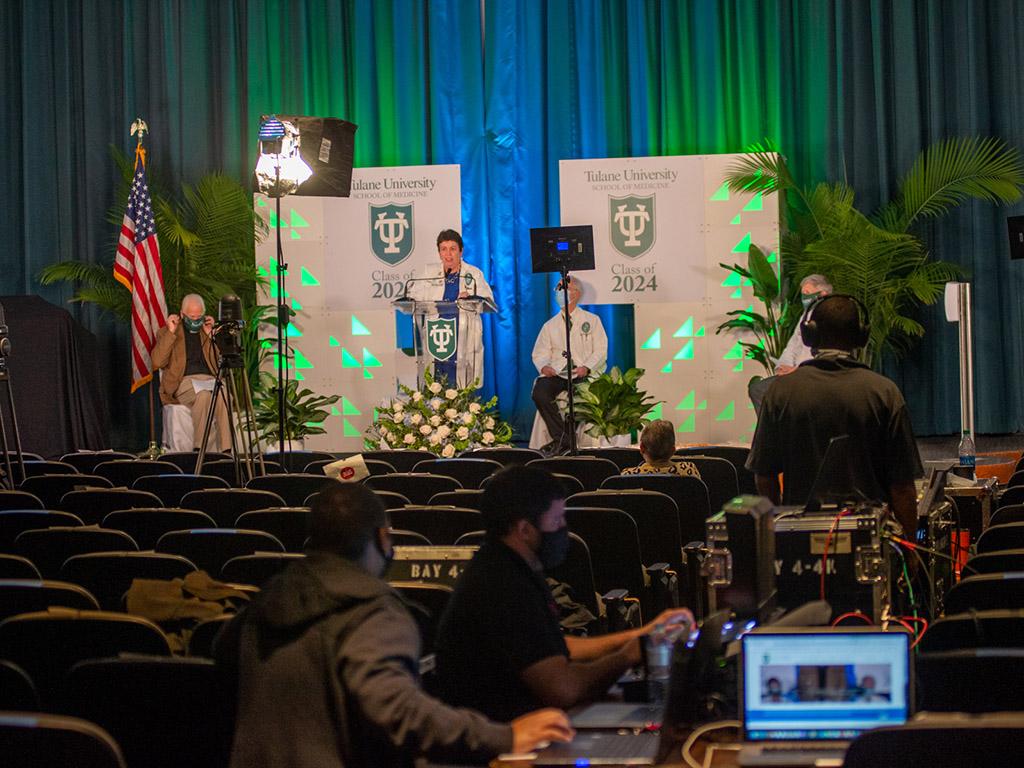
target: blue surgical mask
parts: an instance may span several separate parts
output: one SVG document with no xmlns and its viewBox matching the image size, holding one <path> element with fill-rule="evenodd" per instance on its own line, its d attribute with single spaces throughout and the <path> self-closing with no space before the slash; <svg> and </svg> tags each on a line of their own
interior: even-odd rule
<svg viewBox="0 0 1024 768">
<path fill-rule="evenodd" d="M 555 293 L 556 298 L 556 302 L 559 308 L 559 309 L 563 309 L 565 305 L 565 300 L 563 292 L 559 291 Z"/>
<path fill-rule="evenodd" d="M 187 317 L 183 317 L 182 322 L 185 328 L 191 333 L 198 333 L 205 323 L 205 319 L 203 318 L 194 319 Z"/>
<path fill-rule="evenodd" d="M 824 295 L 822 292 L 815 292 L 817 293 L 805 294 L 801 294 L 801 300 L 804 308 L 806 309 L 810 307 L 810 306 Z"/>
</svg>

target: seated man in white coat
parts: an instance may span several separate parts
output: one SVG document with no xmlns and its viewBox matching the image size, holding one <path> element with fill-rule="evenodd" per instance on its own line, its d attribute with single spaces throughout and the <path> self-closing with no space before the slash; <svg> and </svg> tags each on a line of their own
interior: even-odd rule
<svg viewBox="0 0 1024 768">
<path fill-rule="evenodd" d="M 566 347 L 565 318 L 564 309 L 543 324 L 534 346 L 532 360 L 539 373 L 532 390 L 532 398 L 552 440 L 541 449 L 546 453 L 560 453 L 570 446 L 564 418 L 556 401 L 557 396 L 568 389 L 567 361 L 565 357 Z M 572 379 L 575 383 L 584 380 L 592 373 L 601 373 L 605 369 L 607 357 L 607 337 L 599 316 L 578 307 L 583 291 L 583 285 L 578 278 L 569 278 L 569 308 L 571 351 L 573 359 Z M 556 293 L 559 304 L 563 304 L 563 293 L 559 288 Z"/>
<path fill-rule="evenodd" d="M 408 297 L 418 301 L 454 301 L 474 296 L 492 299 L 493 293 L 480 269 L 462 260 L 463 241 L 458 231 L 447 229 L 440 232 L 437 238 L 439 263 L 425 268 L 410 282 Z M 428 323 L 439 318 L 456 320 L 456 344 L 452 355 L 443 360 L 435 359 L 434 378 L 447 380 L 449 386 L 466 387 L 476 382 L 477 387 L 483 386 L 483 358 L 482 325 L 480 313 L 459 309 L 426 318 Z"/>
</svg>

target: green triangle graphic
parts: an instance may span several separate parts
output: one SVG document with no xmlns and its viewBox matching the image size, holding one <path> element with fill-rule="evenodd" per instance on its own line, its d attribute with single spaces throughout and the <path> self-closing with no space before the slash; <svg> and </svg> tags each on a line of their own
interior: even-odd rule
<svg viewBox="0 0 1024 768">
<path fill-rule="evenodd" d="M 342 413 L 347 416 L 357 415 L 361 415 L 361 411 L 356 408 L 348 398 L 342 397 Z"/>
<path fill-rule="evenodd" d="M 770 252 L 770 253 L 767 258 L 767 262 L 770 263 L 776 263 L 777 261 L 777 253 L 774 251 Z"/>
<path fill-rule="evenodd" d="M 741 342 L 736 342 L 730 350 L 724 355 L 723 359 L 728 360 L 741 360 L 744 356 L 744 350 L 740 343 Z"/>
<path fill-rule="evenodd" d="M 748 203 L 744 206 L 742 210 L 752 212 L 761 211 L 764 209 L 763 200 L 763 192 L 757 192 Z"/>
<path fill-rule="evenodd" d="M 293 324 L 288 324 L 287 331 L 286 335 L 291 338 L 299 337 L 303 336 L 302 332 Z"/>
<path fill-rule="evenodd" d="M 700 410 L 703 411 L 707 410 L 707 400 L 702 400 L 700 404 L 698 405 L 696 410 Z"/>
<path fill-rule="evenodd" d="M 692 360 L 694 356 L 694 347 L 692 339 L 685 344 L 675 356 L 673 360 Z"/>
<path fill-rule="evenodd" d="M 741 275 L 737 272 L 731 271 L 725 280 L 720 284 L 724 287 L 729 287 L 740 286 L 742 283 Z"/>
<path fill-rule="evenodd" d="M 677 410 L 693 410 L 695 406 L 695 390 L 691 390 L 675 408 Z"/>
<path fill-rule="evenodd" d="M 673 334 L 673 338 L 681 338 L 686 337 L 688 338 L 693 336 L 693 318 L 691 315 L 678 330 Z"/>
<path fill-rule="evenodd" d="M 340 416 L 341 414 L 337 408 L 336 406 L 331 406 L 331 415 L 334 416 Z"/>
<path fill-rule="evenodd" d="M 369 329 L 353 314 L 351 323 L 352 329 L 352 335 L 355 336 L 372 335 Z"/>
<path fill-rule="evenodd" d="M 342 368 L 353 368 L 362 367 L 362 365 L 357 358 L 350 353 L 346 348 L 342 348 Z"/>
<path fill-rule="evenodd" d="M 299 369 L 310 369 L 314 367 L 312 363 L 302 354 L 300 350 L 294 348 L 295 366 Z"/>
<path fill-rule="evenodd" d="M 732 253 L 741 253 L 745 254 L 749 252 L 751 241 L 751 234 L 749 231 L 732 249 Z"/>
<path fill-rule="evenodd" d="M 705 327 L 701 326 L 697 331 L 694 337 L 701 338 L 705 337 L 706 331 L 705 332 Z"/>
<path fill-rule="evenodd" d="M 739 287 L 731 294 L 730 298 L 735 299 L 741 299 L 742 297 L 742 291 Z"/>
<path fill-rule="evenodd" d="M 257 207 L 266 207 L 267 204 L 265 200 L 261 199 L 260 199 L 256 202 Z"/>
<path fill-rule="evenodd" d="M 659 419 L 663 419 L 663 403 L 659 403 L 650 409 L 646 415 L 646 417 L 652 420 Z"/>
<path fill-rule="evenodd" d="M 372 379 L 374 378 L 372 373 L 371 373 L 369 369 L 364 368 L 363 371 L 364 379 Z"/>
<path fill-rule="evenodd" d="M 305 286 L 317 286 L 321 284 L 305 267 L 301 267 L 301 284 Z"/>
<path fill-rule="evenodd" d="M 304 381 L 305 379 L 304 375 L 300 372 L 296 371 L 294 375 L 295 380 L 298 381 Z"/>
<path fill-rule="evenodd" d="M 651 335 L 641 346 L 641 349 L 648 350 L 657 349 L 661 349 L 661 329 L 657 328 Z"/>
<path fill-rule="evenodd" d="M 670 360 L 661 370 L 662 373 L 671 373 L 673 368 L 673 364 Z"/>
<path fill-rule="evenodd" d="M 732 371 L 735 372 L 742 372 L 743 368 L 743 361 L 739 361 L 733 368 Z"/>
<path fill-rule="evenodd" d="M 741 214 L 737 214 L 730 222 L 730 225 L 740 225 L 741 223 Z"/>
<path fill-rule="evenodd" d="M 329 336 L 329 346 L 334 347 L 338 347 L 340 346 L 340 342 L 333 336 Z"/>
<path fill-rule="evenodd" d="M 724 182 L 710 198 L 710 201 L 728 201 L 730 196 L 728 182 Z"/>
<path fill-rule="evenodd" d="M 366 367 L 382 367 L 383 364 L 365 347 L 363 349 L 363 365 Z"/>
<path fill-rule="evenodd" d="M 715 417 L 715 421 L 731 421 L 735 419 L 735 401 L 730 401 L 726 407 Z"/>
<path fill-rule="evenodd" d="M 344 419 L 344 428 L 343 437 L 360 437 L 362 434 L 357 428 L 352 425 L 348 419 Z"/>
<path fill-rule="evenodd" d="M 269 272 L 267 268 L 260 265 L 257 269 L 259 276 L 269 277 Z"/>
<path fill-rule="evenodd" d="M 273 229 L 278 227 L 279 222 L 276 211 L 271 210 L 269 216 L 269 227 Z M 281 226 L 286 227 L 289 225 L 286 223 Z"/>
<path fill-rule="evenodd" d="M 297 240 L 301 239 L 301 237 L 297 231 L 291 228 L 290 233 L 290 238 L 293 240 Z"/>
<path fill-rule="evenodd" d="M 683 421 L 677 431 L 681 433 L 692 433 L 696 431 L 695 414 L 691 414 L 688 418 Z"/>
<path fill-rule="evenodd" d="M 292 209 L 290 212 L 290 225 L 293 227 L 310 227 L 308 221 L 303 218 L 296 210 Z"/>
</svg>

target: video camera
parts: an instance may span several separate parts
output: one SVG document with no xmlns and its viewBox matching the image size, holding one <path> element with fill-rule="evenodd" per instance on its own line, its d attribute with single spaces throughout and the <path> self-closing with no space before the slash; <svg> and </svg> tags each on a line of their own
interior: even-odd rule
<svg viewBox="0 0 1024 768">
<path fill-rule="evenodd" d="M 241 367 L 243 350 L 241 335 L 244 324 L 241 301 L 238 296 L 229 293 L 220 299 L 218 309 L 218 318 L 212 330 L 214 343 L 226 366 L 231 367 Z"/>
</svg>

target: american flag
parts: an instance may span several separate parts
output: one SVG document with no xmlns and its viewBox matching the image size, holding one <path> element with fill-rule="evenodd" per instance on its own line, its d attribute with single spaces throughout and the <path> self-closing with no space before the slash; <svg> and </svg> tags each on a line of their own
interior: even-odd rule
<svg viewBox="0 0 1024 768">
<path fill-rule="evenodd" d="M 151 353 L 158 330 L 166 324 L 167 312 L 159 250 L 154 217 L 143 160 L 141 153 L 136 159 L 135 170 L 127 207 L 122 224 L 114 266 L 114 277 L 132 292 L 132 392 L 152 379 Z"/>
</svg>

